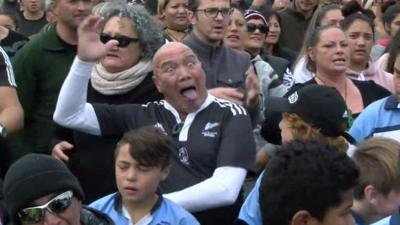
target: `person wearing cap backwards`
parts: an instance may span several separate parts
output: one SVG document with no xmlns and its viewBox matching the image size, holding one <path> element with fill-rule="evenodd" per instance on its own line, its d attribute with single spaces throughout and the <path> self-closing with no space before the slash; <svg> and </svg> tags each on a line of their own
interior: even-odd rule
<svg viewBox="0 0 400 225">
<path fill-rule="evenodd" d="M 55 225 L 112 225 L 114 224 L 108 216 L 94 209 L 82 206 L 82 202 L 84 195 L 81 186 L 76 178 L 63 163 L 50 156 L 39 154 L 27 154 L 12 164 L 5 176 L 3 187 L 4 200 L 9 218 L 12 225 L 38 224 Z"/>
<path fill-rule="evenodd" d="M 334 146 L 341 151 L 346 151 L 348 147 L 345 137 L 349 136 L 345 133 L 346 127 L 346 104 L 338 91 L 334 88 L 320 85 L 313 84 L 304 87 L 296 91 L 286 98 L 272 97 L 268 98 L 270 110 L 283 113 L 282 119 L 279 125 L 283 143 L 295 140 L 316 140 L 327 143 Z M 240 211 L 238 219 L 236 224 L 241 225 L 257 225 L 262 224 L 261 212 L 259 202 L 259 188 L 264 171 L 257 180 L 255 185 L 245 201 Z"/>
</svg>

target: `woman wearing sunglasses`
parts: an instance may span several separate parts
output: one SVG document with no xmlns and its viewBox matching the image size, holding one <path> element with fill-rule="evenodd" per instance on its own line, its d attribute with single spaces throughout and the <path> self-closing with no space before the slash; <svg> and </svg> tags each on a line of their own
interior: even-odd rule
<svg viewBox="0 0 400 225">
<path fill-rule="evenodd" d="M 40 225 L 44 224 L 49 225 L 112 225 L 114 224 L 108 216 L 96 210 L 81 205 L 84 196 L 80 184 L 76 178 L 63 163 L 50 156 L 42 154 L 28 154 L 16 161 L 10 168 L 6 174 L 4 181 L 3 192 L 4 192 L 6 209 L 9 217 L 11 225 Z"/>
<path fill-rule="evenodd" d="M 122 4 L 106 3 L 97 12 L 104 17 L 104 27 L 101 33 L 100 40 L 105 43 L 112 39 L 118 41 L 118 46 L 113 47 L 106 56 L 101 59 L 93 69 L 88 87 L 88 101 L 112 104 L 136 103 L 140 104 L 157 100 L 161 98 L 152 80 L 153 72 L 153 66 L 151 60 L 155 52 L 164 42 L 163 35 L 151 18 L 143 9 Z M 113 150 L 120 137 L 98 137 L 58 127 L 56 131 L 56 136 L 52 150 L 52 155 L 61 160 L 68 162 L 69 167 L 79 180 L 86 194 L 86 201 L 90 202 L 116 190 L 113 160 Z M 101 186 L 98 178 L 101 173 Z"/>
</svg>

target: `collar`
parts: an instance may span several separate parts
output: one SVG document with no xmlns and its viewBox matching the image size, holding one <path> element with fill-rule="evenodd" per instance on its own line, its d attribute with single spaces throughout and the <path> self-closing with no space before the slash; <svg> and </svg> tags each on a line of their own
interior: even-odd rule
<svg viewBox="0 0 400 225">
<path fill-rule="evenodd" d="M 122 197 L 120 193 L 118 192 L 113 196 L 114 200 L 114 208 L 117 212 L 122 213 L 123 213 L 124 208 L 126 210 L 122 203 Z M 158 197 L 159 197 L 157 201 L 154 205 L 150 211 L 150 213 L 154 213 L 160 206 L 162 202 L 164 199 L 162 195 L 157 192 Z"/>
<path fill-rule="evenodd" d="M 179 123 L 184 122 L 180 119 L 179 114 L 176 109 L 165 100 L 162 100 L 163 104 L 165 108 L 166 109 L 172 113 L 176 119 L 177 123 Z M 216 98 L 213 96 L 208 94 L 207 97 L 201 106 L 196 111 L 192 112 L 190 112 L 187 116 L 187 117 L 192 114 L 196 114 L 200 112 L 213 102 L 213 100 Z"/>
<path fill-rule="evenodd" d="M 351 213 L 356 225 L 366 225 L 366 224 L 362 217 L 356 213 L 352 210 L 351 209 Z"/>
<path fill-rule="evenodd" d="M 185 121 L 180 120 L 179 114 L 174 107 L 164 100 L 162 100 L 164 107 L 173 114 L 176 120 L 177 124 L 182 123 L 180 124 L 184 123 L 179 133 L 179 141 L 183 141 L 181 142 L 187 141 L 188 137 L 188 133 L 189 129 L 197 114 L 206 108 L 214 101 L 215 97 L 211 95 L 208 95 L 206 99 L 200 107 L 196 111 L 189 113 L 186 117 Z"/>
<path fill-rule="evenodd" d="M 354 71 L 348 68 L 346 71 L 346 75 L 347 75 L 353 79 L 362 80 L 360 81 L 364 81 L 367 79 L 364 77 L 370 77 L 374 76 L 377 72 L 378 68 L 374 63 L 372 59 L 371 58 L 368 60 L 367 67 L 367 68 L 360 72 Z"/>
<path fill-rule="evenodd" d="M 148 225 L 153 219 L 153 214 L 160 206 L 163 199 L 162 195 L 159 195 L 159 197 L 157 201 L 150 211 L 149 213 L 148 213 L 136 223 L 133 225 Z M 132 219 L 128 211 L 125 206 L 122 206 L 122 207 L 121 211 L 123 216 L 129 221 L 129 224 L 133 224 Z"/>
<path fill-rule="evenodd" d="M 42 45 L 45 50 L 54 51 L 64 51 L 68 49 L 67 45 L 71 46 L 71 49 L 73 46 L 68 44 L 61 39 L 57 33 L 56 28 L 57 24 L 55 23 L 51 24 L 50 24 L 46 31 L 43 32 L 42 41 L 43 44 Z"/>
<path fill-rule="evenodd" d="M 384 108 L 387 110 L 400 109 L 400 103 L 395 95 L 392 95 L 388 97 L 385 103 Z"/>
<path fill-rule="evenodd" d="M 194 31 L 192 31 L 184 42 L 188 44 L 194 51 L 198 56 L 207 56 L 207 57 L 213 54 L 214 52 L 224 48 L 225 47 L 222 42 L 222 40 L 220 45 L 216 46 L 209 45 L 203 42 L 198 38 L 196 36 L 194 33 Z"/>
</svg>

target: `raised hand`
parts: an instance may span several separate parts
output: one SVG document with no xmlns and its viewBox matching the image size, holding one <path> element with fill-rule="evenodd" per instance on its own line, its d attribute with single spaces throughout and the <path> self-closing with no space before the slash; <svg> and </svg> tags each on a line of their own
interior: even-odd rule
<svg viewBox="0 0 400 225">
<path fill-rule="evenodd" d="M 69 160 L 68 153 L 72 151 L 74 147 L 75 146 L 66 141 L 61 141 L 61 142 L 55 145 L 52 150 L 52 156 L 57 159 L 63 161 L 68 162 Z"/>
<path fill-rule="evenodd" d="M 245 102 L 247 107 L 253 107 L 257 105 L 258 103 L 260 92 L 260 83 L 258 78 L 255 73 L 254 68 L 251 64 L 247 72 L 246 82 L 245 80 L 246 88 L 246 97 Z"/>
<path fill-rule="evenodd" d="M 105 56 L 110 49 L 115 46 L 118 45 L 118 41 L 114 40 L 111 40 L 104 44 L 100 41 L 100 35 L 102 27 L 103 22 L 102 18 L 98 16 L 90 15 L 81 23 L 78 29 L 78 58 L 84 61 L 89 62 L 94 62 L 98 61 L 101 57 Z"/>
</svg>

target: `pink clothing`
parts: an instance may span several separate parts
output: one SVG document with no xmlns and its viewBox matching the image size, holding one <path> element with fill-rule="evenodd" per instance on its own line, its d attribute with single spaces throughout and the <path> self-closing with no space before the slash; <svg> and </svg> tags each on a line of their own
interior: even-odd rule
<svg viewBox="0 0 400 225">
<path fill-rule="evenodd" d="M 356 80 L 371 80 L 387 89 L 394 94 L 393 75 L 391 74 L 386 72 L 382 69 L 380 68 L 370 59 L 368 63 L 368 68 L 365 70 L 360 72 L 356 72 L 349 69 L 346 71 L 346 75 L 350 78 Z"/>
<path fill-rule="evenodd" d="M 390 39 L 380 39 L 375 42 L 377 43 L 385 47 L 385 48 L 389 46 L 390 42 Z"/>
</svg>

